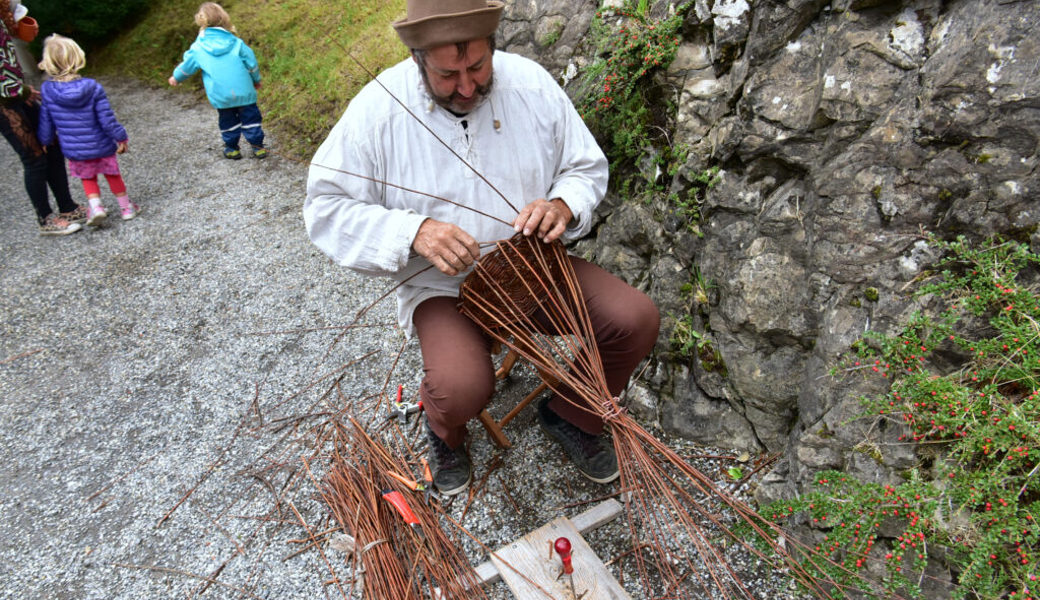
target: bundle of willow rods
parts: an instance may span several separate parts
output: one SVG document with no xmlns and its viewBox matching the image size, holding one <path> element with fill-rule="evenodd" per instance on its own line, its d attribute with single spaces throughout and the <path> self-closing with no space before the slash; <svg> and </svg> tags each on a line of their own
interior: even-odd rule
<svg viewBox="0 0 1040 600">
<path fill-rule="evenodd" d="M 710 527 L 714 527 L 774 568 L 787 568 L 802 585 L 817 597 L 829 598 L 828 588 L 803 569 L 795 556 L 832 563 L 787 535 L 783 544 L 775 542 L 783 533 L 745 504 L 726 492 L 642 427 L 623 408 L 620 399 L 610 394 L 581 289 L 563 245 L 558 241 L 548 244 L 520 234 L 496 244 L 496 249 L 482 256 L 461 286 L 459 310 L 479 324 L 485 332 L 533 364 L 553 391 L 567 399 L 566 388 L 573 390 L 571 404 L 600 415 L 608 425 L 618 459 L 621 488 L 630 494 L 627 508 L 636 564 L 648 597 L 653 596 L 652 588 L 659 586 L 657 593 L 670 598 L 754 598 L 730 564 Z M 741 520 L 748 524 L 775 553 L 768 555 L 735 534 L 710 505 L 722 503 Z M 539 310 L 559 335 L 550 335 L 534 321 Z M 649 559 L 638 549 L 651 547 Z M 691 588 L 698 586 L 703 593 L 694 595 Z"/>
<path fill-rule="evenodd" d="M 440 507 L 424 502 L 423 497 L 387 474 L 393 472 L 408 478 L 413 477 L 411 467 L 380 442 L 369 436 L 355 420 L 351 419 L 349 426 L 338 423 L 331 470 L 325 479 L 322 495 L 337 521 L 347 534 L 354 538 L 353 572 L 362 580 L 363 598 L 375 600 L 397 599 L 416 600 L 423 598 L 486 599 L 477 574 L 455 540 L 445 533 L 440 524 Z M 400 493 L 419 522 L 418 531 L 410 526 L 383 496 L 387 490 Z"/>
</svg>

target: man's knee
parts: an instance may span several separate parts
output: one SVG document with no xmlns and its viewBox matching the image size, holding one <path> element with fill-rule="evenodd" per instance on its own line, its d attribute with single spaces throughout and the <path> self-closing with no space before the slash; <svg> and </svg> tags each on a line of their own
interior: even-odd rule
<svg viewBox="0 0 1040 600">
<path fill-rule="evenodd" d="M 653 346 L 659 334 L 660 326 L 660 317 L 659 310 L 649 297 L 643 293 L 631 294 L 622 305 L 617 307 L 609 319 L 610 324 L 599 343 L 609 346 L 620 346 L 627 350 L 638 348 L 648 352 Z"/>
<path fill-rule="evenodd" d="M 444 372 L 438 375 L 434 375 L 428 372 L 423 382 L 424 402 L 430 405 L 431 412 L 436 412 L 440 421 L 449 427 L 460 427 L 480 413 L 490 400 L 494 392 L 494 374 L 479 374 L 456 372 Z"/>
</svg>

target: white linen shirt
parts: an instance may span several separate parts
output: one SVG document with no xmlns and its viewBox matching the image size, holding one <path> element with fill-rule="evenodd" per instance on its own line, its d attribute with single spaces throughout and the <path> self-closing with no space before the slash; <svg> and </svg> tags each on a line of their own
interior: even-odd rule
<svg viewBox="0 0 1040 600">
<path fill-rule="evenodd" d="M 311 161 L 303 216 L 310 239 L 337 263 L 368 275 L 388 275 L 403 283 L 397 290 L 399 323 L 409 336 L 413 332 L 411 318 L 417 304 L 433 296 L 457 296 L 467 271 L 456 276 L 445 275 L 411 250 L 411 243 L 426 217 L 456 224 L 471 235 L 489 252 L 488 243 L 513 236 L 512 223 L 520 208 L 539 198 L 564 200 L 575 216 L 562 239 L 573 240 L 589 232 L 593 211 L 605 194 L 609 174 L 606 158 L 562 89 L 539 64 L 517 55 L 496 51 L 493 55 L 493 85 L 489 97 L 469 114 L 459 117 L 435 104 L 424 88 L 417 63 L 409 58 L 381 73 L 376 81 L 368 83 L 355 97 Z M 473 208 L 504 221 L 500 222 L 442 199 Z M 434 134 L 459 155 L 455 157 Z"/>
</svg>

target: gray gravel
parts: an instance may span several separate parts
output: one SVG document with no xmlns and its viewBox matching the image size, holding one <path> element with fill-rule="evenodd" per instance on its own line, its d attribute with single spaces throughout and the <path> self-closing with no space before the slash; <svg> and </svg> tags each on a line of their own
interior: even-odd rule
<svg viewBox="0 0 1040 600">
<path fill-rule="evenodd" d="M 215 111 L 191 96 L 119 80 L 104 80 L 117 115 L 130 132 L 130 152 L 120 159 L 130 194 L 144 209 L 136 220 L 111 219 L 102 227 L 59 238 L 41 238 L 21 183 L 22 167 L 10 147 L 1 144 L 0 275 L 3 289 L 0 308 L 0 599 L 126 599 L 190 597 L 308 599 L 339 596 L 323 557 L 293 541 L 306 535 L 299 518 L 318 531 L 329 528 L 329 515 L 299 459 L 315 454 L 313 428 L 324 419 L 306 416 L 347 406 L 365 420 L 369 396 L 401 384 L 412 395 L 422 374 L 415 342 L 407 343 L 394 323 L 392 299 L 380 302 L 362 318 L 366 328 L 338 330 L 388 289 L 388 282 L 361 277 L 331 263 L 306 238 L 301 215 L 306 166 L 282 157 L 229 161 L 221 158 Z M 614 491 L 583 481 L 533 425 L 529 410 L 508 427 L 517 446 L 503 455 L 502 466 L 485 476 L 499 453 L 476 424 L 471 424 L 472 451 L 482 492 L 467 511 L 463 523 L 489 547 L 498 547 L 562 515 L 574 515 L 588 506 L 566 507 Z M 620 521 L 586 536 L 605 561 L 629 549 Z M 750 584 L 768 598 L 784 597 L 787 583 L 745 561 Z M 533 376 L 521 368 L 498 395 L 511 403 L 534 385 Z M 335 570 L 344 576 L 344 554 L 325 548 Z M 501 584 L 488 588 L 492 598 L 510 597 Z M 115 215 L 115 202 L 103 184 L 104 200 Z M 318 479 L 325 465 L 319 459 L 310 464 Z M 474 563 L 486 559 L 477 548 L 469 547 Z M 71 180 L 74 197 L 84 200 L 77 180 Z M 719 472 L 722 466 L 708 462 L 703 469 Z"/>
</svg>

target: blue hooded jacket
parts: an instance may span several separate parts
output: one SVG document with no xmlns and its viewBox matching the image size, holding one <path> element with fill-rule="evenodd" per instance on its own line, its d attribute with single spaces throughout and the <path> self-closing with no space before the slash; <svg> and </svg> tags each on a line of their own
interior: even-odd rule
<svg viewBox="0 0 1040 600">
<path fill-rule="evenodd" d="M 182 82 L 198 71 L 202 71 L 203 83 L 210 103 L 217 109 L 230 108 L 255 104 L 257 100 L 255 85 L 260 82 L 259 68 L 254 52 L 242 40 L 223 28 L 209 27 L 202 31 L 184 55 L 183 62 L 174 69 L 173 76 L 178 82 Z"/>
<path fill-rule="evenodd" d="M 128 141 L 127 131 L 116 119 L 102 86 L 93 79 L 80 78 L 70 81 L 44 81 L 41 86 L 42 101 L 37 136 L 42 145 L 50 145 L 57 136 L 61 144 L 62 151 L 67 158 L 80 161 L 102 158 L 115 154 L 118 142 Z"/>
</svg>

